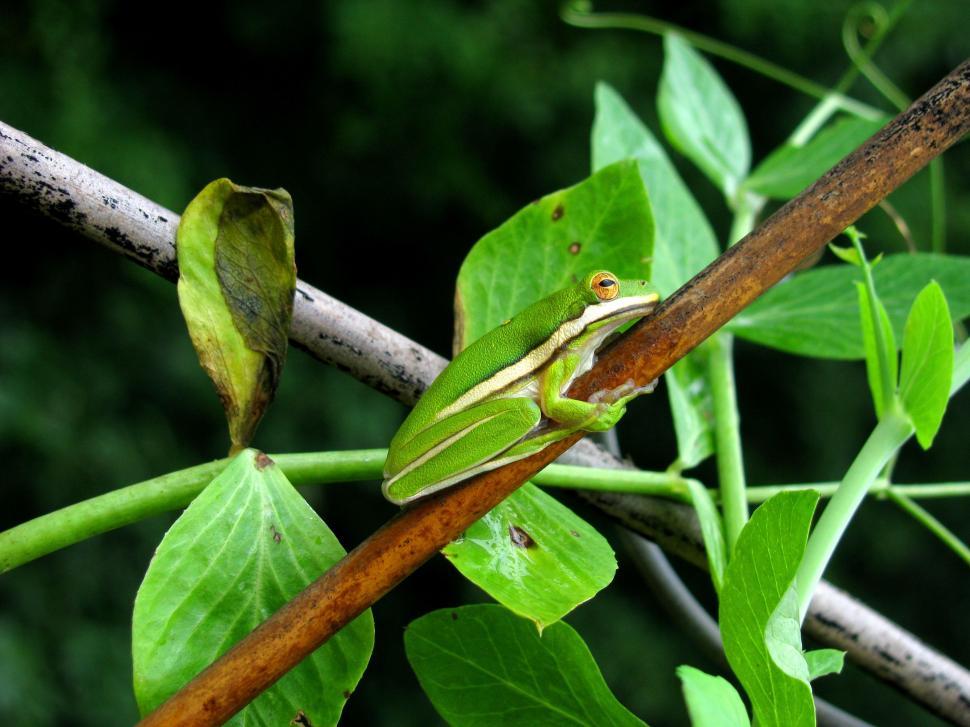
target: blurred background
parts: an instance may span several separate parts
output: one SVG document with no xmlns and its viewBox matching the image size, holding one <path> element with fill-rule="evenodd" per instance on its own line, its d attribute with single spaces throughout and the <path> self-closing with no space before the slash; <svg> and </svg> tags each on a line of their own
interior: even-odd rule
<svg viewBox="0 0 970 727">
<path fill-rule="evenodd" d="M 656 133 L 655 95 L 663 57 L 658 37 L 625 31 L 577 29 L 562 22 L 555 2 L 424 0 L 347 0 L 337 3 L 227 1 L 146 8 L 118 0 L 8 0 L 0 5 L 0 118 L 177 212 L 213 178 L 289 190 L 295 202 L 300 277 L 445 356 L 450 353 L 453 281 L 468 247 L 530 200 L 588 176 L 593 84 L 604 79 L 618 89 Z M 0 529 L 104 491 L 225 455 L 228 445 L 221 408 L 185 334 L 173 285 L 0 197 L 5 264 L 0 269 L 0 459 L 3 463 Z M 35 725 L 127 725 L 137 718 L 131 686 L 130 613 L 140 578 L 174 513 L 92 539 L 0 576 L 0 722 Z M 751 484 L 839 479 L 874 422 L 862 365 L 801 359 L 738 342 L 737 370 L 746 463 Z M 969 593 L 966 566 L 891 504 L 866 503 L 830 569 L 830 578 L 960 662 L 970 664 Z M 566 619 L 583 635 L 620 700 L 654 726 L 687 723 L 674 670 L 681 663 L 717 670 L 688 638 L 673 630 L 622 551 L 616 583 Z M 642 11 L 744 48 L 830 86 L 848 66 L 840 35 L 851 2 L 805 3 L 800 0 L 683 1 L 602 4 L 596 8 Z M 253 443 L 268 452 L 384 447 L 406 412 L 403 406 L 293 350 L 277 396 Z M 486 599 L 439 557 L 376 605 L 377 641 L 370 667 L 344 714 L 344 724 L 421 725 L 440 723 L 404 659 L 401 634 L 406 623 L 431 609 Z M 922 93 L 968 55 L 966 1 L 940 0 L 911 7 L 876 58 L 881 68 L 912 98 Z M 780 144 L 815 101 L 747 70 L 712 58 L 746 112 L 756 161 Z M 306 489 L 304 493 L 347 547 L 357 544 L 393 513 L 374 482 Z M 967 479 L 968 392 L 954 399 L 932 452 L 907 447 L 896 470 L 900 483 Z M 853 667 L 818 683 L 820 694 L 878 724 L 936 724 L 926 714 Z M 640 466 L 662 470 L 676 457 L 664 393 L 638 403 L 621 425 L 621 445 Z M 947 251 L 970 253 L 970 155 L 965 143 L 946 155 Z M 924 172 L 891 198 L 921 249 L 929 249 L 929 182 Z M 674 159 L 723 241 L 730 221 L 718 192 L 676 155 Z M 872 252 L 904 250 L 904 241 L 878 210 L 862 221 Z M 946 500 L 929 507 L 966 538 L 970 502 Z M 612 525 L 567 494 L 563 498 L 613 539 Z M 705 601 L 712 599 L 705 575 L 679 568 Z M 864 81 L 851 94 L 893 111 Z M 713 484 L 710 466 L 697 473 Z"/>
</svg>

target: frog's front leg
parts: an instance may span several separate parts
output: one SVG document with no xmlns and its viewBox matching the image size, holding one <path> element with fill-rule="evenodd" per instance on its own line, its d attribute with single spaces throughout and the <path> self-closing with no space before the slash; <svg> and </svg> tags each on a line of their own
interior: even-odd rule
<svg viewBox="0 0 970 727">
<path fill-rule="evenodd" d="M 547 418 L 569 430 L 604 431 L 613 427 L 625 412 L 626 403 L 640 394 L 652 391 L 656 382 L 646 387 L 636 387 L 631 380 L 613 389 L 597 391 L 587 402 L 562 396 L 562 388 L 571 378 L 581 360 L 580 355 L 566 354 L 551 363 L 543 373 L 540 380 L 540 407 Z"/>
</svg>

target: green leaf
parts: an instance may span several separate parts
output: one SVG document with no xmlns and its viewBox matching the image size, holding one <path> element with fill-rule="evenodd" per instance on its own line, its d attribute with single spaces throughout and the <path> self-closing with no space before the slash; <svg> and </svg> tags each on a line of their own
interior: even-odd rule
<svg viewBox="0 0 970 727">
<path fill-rule="evenodd" d="M 676 672 L 682 683 L 682 687 L 690 718 L 692 727 L 750 727 L 750 721 L 744 704 L 736 689 L 727 681 L 719 676 L 710 675 L 690 666 L 682 665 L 677 668 Z"/>
<path fill-rule="evenodd" d="M 862 261 L 857 250 L 853 247 L 842 247 L 830 242 L 827 247 L 840 259 L 847 263 L 858 267 L 862 265 Z"/>
<path fill-rule="evenodd" d="M 870 306 L 868 293 L 864 284 L 857 281 L 858 299 L 868 381 L 872 396 L 877 417 L 881 417 L 891 401 L 884 401 L 884 392 L 889 391 L 895 392 L 898 375 L 898 361 L 897 346 L 891 322 L 884 306 L 879 298 L 875 298 L 877 312 L 875 317 Z M 888 372 L 883 371 L 875 330 L 876 320 L 881 328 L 885 360 L 890 368 Z M 884 384 L 884 378 L 891 382 L 887 388 Z"/>
<path fill-rule="evenodd" d="M 850 266 L 835 265 L 821 267 L 800 273 L 774 287 L 728 323 L 727 330 L 750 341 L 799 355 L 836 359 L 862 359 L 864 355 L 858 300 L 852 284 L 863 279 L 861 270 Z M 900 341 L 907 313 L 917 294 L 932 279 L 938 281 L 945 294 L 953 319 L 960 320 L 970 315 L 970 257 L 921 253 L 887 255 L 873 271 L 874 280 L 893 327 L 896 339 Z"/>
<path fill-rule="evenodd" d="M 716 238 L 702 210 L 693 197 L 659 143 L 617 92 L 605 83 L 598 83 L 595 94 L 596 112 L 592 134 L 592 155 L 594 171 L 624 159 L 635 159 L 648 193 L 656 227 L 656 233 L 653 245 L 653 268 L 651 281 L 665 297 L 669 295 L 714 259 L 718 253 Z"/>
<path fill-rule="evenodd" d="M 475 605 L 435 611 L 412 622 L 406 630 L 404 640 L 407 657 L 422 687 L 443 719 L 455 727 L 491 727 L 498 724 L 545 725 L 644 725 L 641 721 L 618 702 L 609 689 L 583 640 L 570 626 L 560 622 L 539 633 L 533 624 L 496 605 Z"/>
<path fill-rule="evenodd" d="M 247 445 L 274 394 L 285 359 L 295 286 L 293 215 L 290 196 L 284 189 L 268 190 L 239 186 L 224 178 L 211 183 L 186 207 L 177 232 L 177 252 L 179 268 L 178 295 L 183 314 L 202 366 L 214 383 L 225 410 L 234 452 Z"/>
<path fill-rule="evenodd" d="M 794 578 L 803 555 L 818 496 L 816 491 L 797 491 L 777 494 L 758 508 L 739 536 L 734 554 L 728 566 L 720 596 L 719 618 L 726 656 L 752 703 L 755 722 L 763 727 L 775 725 L 790 727 L 814 725 L 814 704 L 808 678 L 809 670 L 801 650 L 797 598 L 794 588 Z"/>
<path fill-rule="evenodd" d="M 626 157 L 635 159 L 649 195 L 656 225 L 652 282 L 664 296 L 669 295 L 716 257 L 718 253 L 716 238 L 702 211 L 658 142 L 617 92 L 605 83 L 598 83 L 595 94 L 596 112 L 592 135 L 592 155 L 594 171 Z M 694 467 L 714 452 L 712 424 L 713 415 L 705 355 L 696 351 L 678 362 L 666 375 L 667 389 L 674 421 L 680 467 Z"/>
<path fill-rule="evenodd" d="M 852 116 L 840 118 L 822 130 L 806 144 L 797 147 L 788 141 L 773 152 L 759 164 L 744 183 L 746 189 L 774 199 L 788 199 L 795 196 L 814 182 L 826 172 L 875 133 L 888 121 L 888 117 L 875 121 Z"/>
<path fill-rule="evenodd" d="M 916 431 L 917 440 L 925 450 L 930 447 L 940 426 L 948 401 L 954 363 L 954 349 L 952 323 L 946 299 L 940 286 L 936 281 L 932 281 L 918 295 L 907 319 L 903 338 L 900 395 L 904 407 Z"/>
<path fill-rule="evenodd" d="M 623 161 L 605 168 L 578 185 L 546 196 L 521 210 L 499 227 L 479 240 L 469 252 L 459 272 L 456 295 L 456 352 L 470 343 L 532 303 L 574 282 L 593 269 L 607 269 L 622 278 L 649 278 L 654 232 L 654 226 L 649 202 L 635 162 Z"/>
<path fill-rule="evenodd" d="M 715 448 L 713 429 L 713 400 L 709 382 L 709 360 L 706 350 L 696 349 L 669 368 L 665 375 L 678 449 L 678 467 L 686 470 L 697 465 L 713 453 Z"/>
<path fill-rule="evenodd" d="M 162 539 L 136 596 L 132 624 L 132 644 L 136 700 L 143 715 L 151 711 L 346 554 L 335 536 L 267 456 L 253 450 L 245 450 L 195 499 Z M 367 610 L 232 719 L 234 725 L 288 724 L 301 709 L 312 725 L 336 725 L 345 702 L 363 674 L 373 648 L 374 630 L 372 615 Z"/>
<path fill-rule="evenodd" d="M 727 552 L 722 521 L 708 489 L 698 481 L 687 478 L 686 483 L 700 524 L 711 576 L 714 585 L 717 592 L 721 591 L 727 562 Z"/>
<path fill-rule="evenodd" d="M 518 491 L 475 523 L 457 540 L 441 551 L 461 573 L 514 613 L 534 621 L 540 630 L 557 621 L 580 604 L 588 600 L 612 581 L 617 566 L 614 554 L 608 542 L 591 526 L 554 498 L 530 483 L 526 483 Z"/>
<path fill-rule="evenodd" d="M 698 166 L 729 200 L 734 198 L 737 189 L 748 173 L 751 155 L 749 138 L 744 116 L 735 98 L 710 64 L 681 37 L 667 32 L 664 36 L 664 65 L 658 93 L 658 112 L 665 135 L 676 148 Z"/>
<path fill-rule="evenodd" d="M 827 648 L 808 651 L 803 654 L 808 667 L 809 673 L 809 680 L 812 681 L 823 676 L 841 673 L 844 666 L 844 662 L 845 652 L 837 649 L 831 649 Z"/>
</svg>

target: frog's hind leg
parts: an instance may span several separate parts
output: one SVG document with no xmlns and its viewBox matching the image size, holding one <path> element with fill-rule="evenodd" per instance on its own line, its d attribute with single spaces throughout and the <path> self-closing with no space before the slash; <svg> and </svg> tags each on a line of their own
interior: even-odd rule
<svg viewBox="0 0 970 727">
<path fill-rule="evenodd" d="M 498 466 L 493 460 L 528 435 L 540 421 L 542 413 L 537 403 L 529 398 L 509 398 L 488 401 L 445 419 L 415 436 L 406 446 L 403 459 L 410 462 L 386 478 L 383 485 L 385 496 L 392 501 L 401 504 L 444 488 L 478 473 Z"/>
</svg>

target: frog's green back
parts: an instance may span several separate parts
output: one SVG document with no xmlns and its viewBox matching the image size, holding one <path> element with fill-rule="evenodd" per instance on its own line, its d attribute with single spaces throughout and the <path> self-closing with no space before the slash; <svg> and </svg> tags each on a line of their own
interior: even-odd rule
<svg viewBox="0 0 970 727">
<path fill-rule="evenodd" d="M 515 391 L 547 363 L 564 344 L 578 335 L 598 318 L 584 315 L 592 307 L 601 312 L 599 321 L 617 315 L 628 297 L 639 299 L 639 306 L 657 301 L 656 291 L 645 281 L 619 280 L 606 271 L 593 271 L 581 281 L 541 299 L 472 343 L 451 362 L 432 384 L 403 423 L 390 444 L 390 452 L 398 451 L 416 435 L 435 423 L 504 391 Z M 619 284 L 615 295 L 604 295 L 606 286 Z"/>
<path fill-rule="evenodd" d="M 513 318 L 482 336 L 457 355 L 450 365 L 439 375 L 421 398 L 401 427 L 394 439 L 406 440 L 429 424 L 439 413 L 473 387 L 496 373 L 513 365 L 550 337 L 563 322 L 581 316 L 589 302 L 595 301 L 596 297 L 582 282 L 559 291 L 527 307 Z"/>
</svg>

